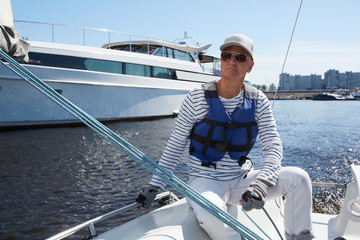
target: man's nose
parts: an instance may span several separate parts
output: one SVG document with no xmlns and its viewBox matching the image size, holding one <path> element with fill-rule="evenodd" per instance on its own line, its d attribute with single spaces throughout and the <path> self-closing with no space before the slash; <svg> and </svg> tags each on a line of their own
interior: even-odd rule
<svg viewBox="0 0 360 240">
<path fill-rule="evenodd" d="M 237 64 L 236 58 L 237 57 L 233 54 L 230 59 L 229 62 L 233 64 Z"/>
</svg>

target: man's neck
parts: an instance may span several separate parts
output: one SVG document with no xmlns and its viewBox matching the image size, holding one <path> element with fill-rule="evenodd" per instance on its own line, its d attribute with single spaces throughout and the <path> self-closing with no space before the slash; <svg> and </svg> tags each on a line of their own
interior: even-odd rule
<svg viewBox="0 0 360 240">
<path fill-rule="evenodd" d="M 217 82 L 217 88 L 219 96 L 223 97 L 224 98 L 229 99 L 233 98 L 238 95 L 243 87 L 243 81 L 227 81 L 222 78 Z"/>
</svg>

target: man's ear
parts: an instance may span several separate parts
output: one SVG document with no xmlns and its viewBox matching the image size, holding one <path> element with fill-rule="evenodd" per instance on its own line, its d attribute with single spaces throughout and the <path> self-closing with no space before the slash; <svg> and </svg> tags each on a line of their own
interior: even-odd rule
<svg viewBox="0 0 360 240">
<path fill-rule="evenodd" d="M 254 65 L 254 62 L 252 62 L 251 66 L 250 66 L 248 71 L 246 72 L 250 73 Z"/>
</svg>

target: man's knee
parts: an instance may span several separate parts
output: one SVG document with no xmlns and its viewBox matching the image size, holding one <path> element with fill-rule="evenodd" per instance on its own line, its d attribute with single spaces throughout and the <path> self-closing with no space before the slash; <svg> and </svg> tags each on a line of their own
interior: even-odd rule
<svg viewBox="0 0 360 240">
<path fill-rule="evenodd" d="M 279 173 L 278 186 L 276 186 L 280 188 L 283 195 L 286 195 L 296 189 L 302 189 L 302 191 L 310 192 L 311 194 L 311 180 L 307 172 L 300 168 L 296 167 L 285 167 L 281 169 Z"/>
<path fill-rule="evenodd" d="M 227 211 L 227 206 L 225 202 L 221 199 L 221 197 L 214 193 L 210 191 L 206 191 L 208 192 L 203 192 L 201 195 L 209 201 L 211 202 L 217 207 L 224 211 Z M 196 215 L 196 216 L 207 215 L 208 213 L 208 211 L 202 207 L 191 201 L 191 203 L 190 205 L 193 209 Z"/>
<path fill-rule="evenodd" d="M 205 209 L 189 199 L 188 198 L 188 202 L 190 206 L 193 210 L 196 217 L 198 221 L 200 226 L 211 235 L 213 229 L 219 228 L 219 224 L 220 225 L 224 224 L 222 223 L 206 209 Z M 216 206 L 222 210 L 227 212 L 227 206 L 225 202 L 216 194 L 210 191 L 206 191 L 208 192 L 203 192 L 201 195 L 205 198 L 210 201 Z"/>
<path fill-rule="evenodd" d="M 285 167 L 281 169 L 279 173 L 279 179 L 285 179 L 292 182 L 297 185 L 300 184 L 307 184 L 311 183 L 310 177 L 306 171 L 298 167 Z"/>
</svg>

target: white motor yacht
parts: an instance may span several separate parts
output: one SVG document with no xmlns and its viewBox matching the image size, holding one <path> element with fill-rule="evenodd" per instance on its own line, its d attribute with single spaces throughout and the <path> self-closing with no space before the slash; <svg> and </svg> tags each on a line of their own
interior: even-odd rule
<svg viewBox="0 0 360 240">
<path fill-rule="evenodd" d="M 204 54 L 211 44 L 201 46 L 197 44 L 191 45 L 188 36 L 176 42 L 169 42 L 145 38 L 145 40 L 131 41 L 131 34 L 128 41 L 106 44 L 101 47 L 89 47 L 85 46 L 33 41 L 29 41 L 30 45 L 29 54 L 29 61 L 21 64 L 65 97 L 100 121 L 109 121 L 127 119 L 150 118 L 172 116 L 178 112 L 183 99 L 188 92 L 206 82 L 218 79 L 220 74 L 219 67 L 220 63 L 219 59 Z M 0 64 L 0 128 L 11 128 L 80 123 L 77 119 L 41 94 L 26 82 Z"/>
</svg>

